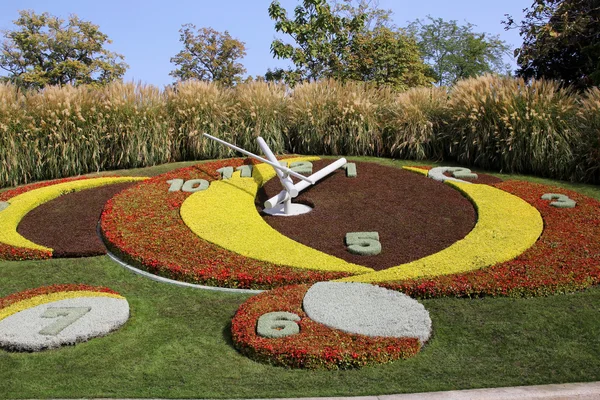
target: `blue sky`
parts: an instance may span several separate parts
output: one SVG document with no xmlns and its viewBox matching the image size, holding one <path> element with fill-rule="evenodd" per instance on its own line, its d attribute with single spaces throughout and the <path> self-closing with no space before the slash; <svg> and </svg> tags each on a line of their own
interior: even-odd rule
<svg viewBox="0 0 600 400">
<path fill-rule="evenodd" d="M 160 87 L 174 82 L 168 73 L 175 68 L 169 61 L 183 47 L 179 41 L 179 30 L 182 24 L 192 23 L 199 27 L 209 27 L 222 32 L 227 30 L 233 37 L 245 42 L 247 55 L 242 61 L 249 76 L 262 75 L 270 68 L 287 66 L 284 60 L 275 60 L 270 53 L 270 45 L 276 34 L 273 21 L 269 19 L 267 9 L 272 0 L 174 0 L 168 1 L 146 0 L 105 0 L 101 1 L 77 0 L 1 0 L 0 5 L 0 29 L 14 29 L 12 21 L 18 19 L 18 10 L 31 9 L 38 13 L 45 12 L 65 18 L 71 13 L 97 25 L 113 42 L 108 48 L 123 55 L 129 67 L 124 80 L 152 84 Z M 498 35 L 513 48 L 520 47 L 522 42 L 517 31 L 505 31 L 501 22 L 506 14 L 510 14 L 519 22 L 523 16 L 522 10 L 530 6 L 533 0 L 507 0 L 496 2 L 481 0 L 459 0 L 455 1 L 441 0 L 410 1 L 404 0 L 379 0 L 379 8 L 392 9 L 394 24 L 404 27 L 410 21 L 424 18 L 428 15 L 446 20 L 456 20 L 461 24 L 468 22 L 477 26 L 474 31 Z M 301 0 L 279 0 L 291 17 L 296 5 L 300 4 Z M 515 67 L 514 60 L 507 58 L 505 62 L 510 62 Z"/>
</svg>

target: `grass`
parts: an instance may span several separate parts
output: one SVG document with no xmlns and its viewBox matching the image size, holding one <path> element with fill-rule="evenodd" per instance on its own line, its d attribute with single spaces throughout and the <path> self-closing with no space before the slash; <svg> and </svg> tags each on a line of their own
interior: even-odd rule
<svg viewBox="0 0 600 400">
<path fill-rule="evenodd" d="M 26 289 L 56 283 L 82 283 L 107 286 L 127 297 L 131 308 L 131 318 L 121 329 L 111 335 L 74 346 L 37 353 L 13 353 L 0 351 L 0 398 L 87 398 L 91 397 L 240 398 L 350 396 L 589 381 L 600 381 L 600 287 L 573 294 L 525 299 L 501 298 L 463 299 L 447 298 L 422 301 L 431 314 L 435 333 L 429 343 L 414 359 L 352 371 L 310 371 L 285 369 L 256 363 L 237 353 L 232 347 L 229 330 L 235 310 L 250 296 L 182 288 L 162 284 L 134 275 L 103 256 L 83 259 L 57 259 L 41 261 L 0 262 L 0 297 Z M 525 178 L 570 188 L 600 199 L 600 187 L 575 185 L 541 179 Z M 118 174 L 153 175 L 184 165 L 156 166 L 150 169 L 122 171 Z M 416 163 L 374 159 L 395 166 Z"/>
</svg>

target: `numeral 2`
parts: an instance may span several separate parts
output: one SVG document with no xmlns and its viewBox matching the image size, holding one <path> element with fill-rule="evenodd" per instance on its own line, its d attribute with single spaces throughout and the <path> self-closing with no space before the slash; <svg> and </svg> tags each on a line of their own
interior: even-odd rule
<svg viewBox="0 0 600 400">
<path fill-rule="evenodd" d="M 550 205 L 559 208 L 575 208 L 576 202 L 567 196 L 563 194 L 549 193 L 545 193 L 541 198 L 545 200 L 555 200 L 550 203 Z"/>
</svg>

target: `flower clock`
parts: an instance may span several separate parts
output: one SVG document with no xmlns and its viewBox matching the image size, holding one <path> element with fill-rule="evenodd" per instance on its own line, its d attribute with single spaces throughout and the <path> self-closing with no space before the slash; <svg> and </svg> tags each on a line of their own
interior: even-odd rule
<svg viewBox="0 0 600 400">
<path fill-rule="evenodd" d="M 600 278 L 600 202 L 575 192 L 517 180 L 502 181 L 491 176 L 474 174 L 465 168 L 396 168 L 368 162 L 340 162 L 326 177 L 296 193 L 303 181 L 282 172 L 270 163 L 240 158 L 201 163 L 150 178 L 117 177 L 68 179 L 23 186 L 0 194 L 0 257 L 9 260 L 42 259 L 69 255 L 69 249 L 54 245 L 47 230 L 35 236 L 46 224 L 32 214 L 43 207 L 47 216 L 56 202 L 79 193 L 85 200 L 104 187 L 119 187 L 102 200 L 99 232 L 110 257 L 134 271 L 165 282 L 190 286 L 257 293 L 239 307 L 232 321 L 233 346 L 253 360 L 295 368 L 355 368 L 415 356 L 430 339 L 435 327 L 419 299 L 446 296 L 534 296 L 578 290 L 597 284 Z M 0 299 L 0 346 L 13 350 L 35 351 L 79 342 L 115 330 L 128 319 L 129 311 L 126 299 L 106 288 L 61 285 L 29 290 Z M 292 156 L 277 160 L 283 171 L 294 171 L 310 179 L 333 162 L 316 157 Z M 280 199 L 303 206 L 300 215 L 268 212 Z M 281 191 L 284 178 L 290 186 Z"/>
</svg>

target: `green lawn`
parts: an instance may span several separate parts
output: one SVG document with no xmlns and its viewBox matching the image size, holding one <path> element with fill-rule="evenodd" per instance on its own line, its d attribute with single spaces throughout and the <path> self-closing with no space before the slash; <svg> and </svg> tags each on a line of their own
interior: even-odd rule
<svg viewBox="0 0 600 400">
<path fill-rule="evenodd" d="M 429 344 L 414 358 L 385 365 L 349 371 L 318 371 L 290 370 L 256 363 L 237 353 L 231 344 L 229 329 L 236 308 L 250 296 L 176 287 L 155 282 L 131 273 L 103 256 L 92 258 L 18 262 L 0 262 L 0 297 L 30 288 L 56 283 L 79 283 L 108 286 L 127 297 L 131 308 L 131 318 L 121 329 L 111 335 L 74 346 L 37 353 L 11 353 L 0 350 L 0 398 L 138 397 L 201 398 L 249 398 L 377 395 L 381 394 L 600 380 L 600 287 L 574 294 L 525 299 L 499 298 L 469 299 L 438 299 L 421 301 L 431 314 L 434 332 Z M 600 199 L 600 187 L 564 184 L 543 179 L 543 183 L 562 185 Z M 162 166 L 134 172 L 151 175 L 171 168 Z M 386 161 L 395 165 L 412 164 Z"/>
</svg>

